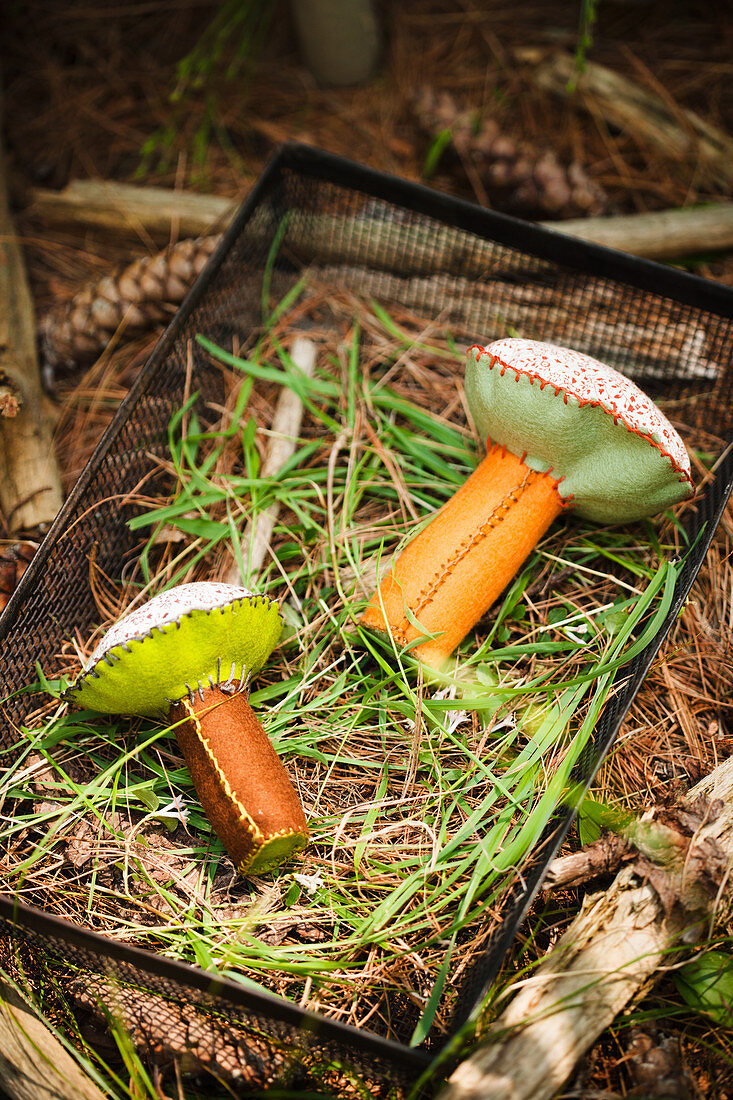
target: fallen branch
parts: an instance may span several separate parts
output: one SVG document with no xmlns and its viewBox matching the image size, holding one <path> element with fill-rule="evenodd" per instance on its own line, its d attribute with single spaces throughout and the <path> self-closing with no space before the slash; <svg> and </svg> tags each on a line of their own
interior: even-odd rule
<svg viewBox="0 0 733 1100">
<path fill-rule="evenodd" d="M 44 408 L 36 346 L 36 328 L 32 301 L 21 248 L 17 238 L 10 209 L 5 173 L 3 149 L 0 142 L 0 376 L 5 393 L 1 398 L 4 414 L 0 418 L 0 508 L 9 534 L 42 529 L 53 520 L 62 503 L 61 479 L 54 453 L 51 424 Z"/>
<path fill-rule="evenodd" d="M 574 58 L 566 53 L 556 53 L 549 57 L 534 49 L 516 50 L 517 60 L 534 63 L 530 78 L 538 87 L 582 103 L 591 114 L 599 115 L 610 125 L 627 134 L 632 135 L 643 148 L 651 148 L 676 163 L 684 162 L 700 176 L 726 188 L 733 182 L 733 139 L 692 111 L 677 107 L 656 94 L 643 88 L 633 81 L 601 65 L 586 61 L 582 72 L 578 73 Z"/>
<path fill-rule="evenodd" d="M 174 236 L 203 236 L 224 228 L 233 216 L 237 206 L 230 199 L 184 192 L 94 181 L 74 181 L 61 192 L 35 188 L 29 212 L 44 223 L 103 228 L 119 235 L 134 230 L 136 237 L 146 235 L 165 244 Z M 721 203 L 711 207 L 675 209 L 647 214 L 587 218 L 561 222 L 541 222 L 545 227 L 651 259 L 671 259 L 687 255 L 733 248 L 733 203 Z M 394 239 L 394 226 L 375 220 L 366 224 L 367 232 L 359 236 L 359 262 L 367 266 L 382 248 L 385 231 Z M 465 262 L 486 268 L 486 257 L 479 248 L 464 257 Z M 340 231 L 335 224 L 330 224 L 329 233 L 337 248 L 345 241 L 342 218 Z M 434 239 L 428 252 L 434 270 L 441 266 L 435 247 L 441 242 Z M 456 247 L 456 233 L 448 234 L 446 247 Z M 312 243 L 317 246 L 319 237 L 314 226 Z M 468 278 L 472 270 L 463 270 Z"/>
<path fill-rule="evenodd" d="M 596 842 L 587 846 L 580 850 L 553 860 L 543 882 L 543 889 L 549 891 L 581 885 L 604 874 L 615 873 L 626 855 L 630 852 L 630 844 L 624 837 L 614 834 L 608 834 L 603 836 Z"/>
<path fill-rule="evenodd" d="M 619 815 L 612 832 L 605 833 L 595 842 L 584 847 L 580 851 L 559 857 L 552 861 L 543 882 L 543 889 L 550 891 L 565 886 L 579 885 L 603 874 L 615 873 L 625 860 L 639 855 L 655 864 L 664 862 L 664 857 L 675 856 L 683 842 L 676 827 L 671 827 L 662 821 L 664 810 L 654 810 L 639 817 L 629 814 Z M 683 811 L 677 810 L 678 817 Z"/>
<path fill-rule="evenodd" d="M 722 203 L 709 206 L 682 208 L 624 216 L 573 220 L 546 226 L 568 235 L 645 258 L 662 261 L 711 252 L 718 252 L 733 249 L 733 204 Z"/>
<path fill-rule="evenodd" d="M 110 231 L 114 234 L 167 244 L 173 239 L 202 236 L 221 231 L 229 224 L 238 204 L 229 198 L 183 191 L 96 180 L 74 180 L 61 191 L 34 188 L 31 192 L 30 213 L 46 223 L 56 225 L 77 225 Z"/>
<path fill-rule="evenodd" d="M 302 400 L 294 390 L 283 387 L 276 406 L 269 432 L 269 439 L 260 471 L 260 478 L 275 477 L 294 453 L 298 441 L 304 408 Z M 224 577 L 225 582 L 231 584 L 247 583 L 248 577 L 256 577 L 264 564 L 270 544 L 272 534 L 280 509 L 278 501 L 258 514 L 248 534 L 249 552 L 245 565 L 247 577 L 242 577 L 238 563 L 234 560 Z M 316 345 L 305 337 L 296 337 L 290 354 L 294 364 L 308 378 L 312 377 L 316 360 Z"/>
<path fill-rule="evenodd" d="M 549 1100 L 563 1084 L 584 1052 L 628 1003 L 638 997 L 661 966 L 675 962 L 674 949 L 694 941 L 730 898 L 728 877 L 733 858 L 733 757 L 725 761 L 687 794 L 677 815 L 677 825 L 662 827 L 664 837 L 671 828 L 676 842 L 662 845 L 666 866 L 643 858 L 623 868 L 609 889 L 586 899 L 582 910 L 533 976 L 525 980 L 475 1052 L 456 1069 L 438 1100 Z"/>
</svg>

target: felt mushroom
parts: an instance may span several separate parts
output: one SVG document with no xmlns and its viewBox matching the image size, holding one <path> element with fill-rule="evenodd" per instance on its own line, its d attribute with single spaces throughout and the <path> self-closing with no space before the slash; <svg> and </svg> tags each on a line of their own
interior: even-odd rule
<svg viewBox="0 0 733 1100">
<path fill-rule="evenodd" d="M 387 632 L 403 647 L 428 634 L 412 651 L 426 666 L 439 667 L 500 594 L 556 517 L 566 508 L 601 524 L 625 523 L 657 513 L 693 493 L 689 459 L 682 440 L 651 399 L 621 373 L 580 352 L 545 343 L 523 339 L 506 339 L 468 349 L 465 396 L 481 437 L 487 440 L 487 456 L 425 529 L 404 549 L 372 598 L 362 619 L 365 626 Z"/>
<path fill-rule="evenodd" d="M 250 706 L 248 695 L 250 678 L 260 670 L 281 635 L 282 623 L 277 603 L 239 586 L 213 582 L 182 584 L 158 595 L 123 618 L 106 633 L 90 657 L 81 676 L 65 695 L 77 704 L 100 712 L 161 717 L 175 727 L 177 738 L 204 811 L 240 872 L 257 872 L 277 863 L 307 843 L 308 831 L 304 811 L 286 771 Z"/>
</svg>

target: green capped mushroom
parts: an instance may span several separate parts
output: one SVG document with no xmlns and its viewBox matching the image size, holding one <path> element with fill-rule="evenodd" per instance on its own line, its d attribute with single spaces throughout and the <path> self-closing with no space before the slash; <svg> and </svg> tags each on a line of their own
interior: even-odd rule
<svg viewBox="0 0 733 1100">
<path fill-rule="evenodd" d="M 99 712 L 160 717 L 173 726 L 202 807 L 241 874 L 256 872 L 280 862 L 307 844 L 308 830 L 303 808 L 285 769 L 250 706 L 248 695 L 250 680 L 260 670 L 280 638 L 282 623 L 277 603 L 238 586 L 212 582 L 196 582 L 175 587 L 155 597 L 120 620 L 102 638 L 67 697 L 76 704 Z"/>
</svg>

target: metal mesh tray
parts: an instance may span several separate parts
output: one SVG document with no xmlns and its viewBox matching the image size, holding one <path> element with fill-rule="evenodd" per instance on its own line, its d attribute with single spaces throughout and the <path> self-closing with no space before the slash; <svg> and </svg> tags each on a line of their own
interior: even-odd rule
<svg viewBox="0 0 733 1100">
<path fill-rule="evenodd" d="M 119 503 L 150 470 L 150 455 L 163 450 L 169 418 L 182 405 L 186 386 L 216 400 L 220 381 L 194 339 L 199 332 L 226 346 L 259 326 L 263 282 L 273 241 L 286 225 L 284 245 L 276 261 L 279 286 L 295 285 L 304 266 L 339 267 L 339 279 L 378 298 L 402 302 L 428 316 L 440 314 L 457 338 L 483 342 L 506 334 L 508 324 L 531 336 L 581 349 L 631 375 L 648 392 L 690 401 L 696 420 L 723 438 L 733 428 L 733 290 L 505 217 L 306 147 L 288 144 L 275 156 L 140 374 L 0 618 L 2 720 L 0 746 L 11 755 L 22 722 L 37 700 L 15 690 L 34 681 L 37 660 L 51 671 L 63 640 L 96 625 L 97 612 L 89 579 L 91 558 L 107 575 L 117 575 L 136 544 Z M 135 995 L 144 992 L 140 1013 L 155 1011 L 171 1030 L 208 1035 L 211 1067 L 226 1077 L 235 1064 L 246 1087 L 299 1082 L 339 1089 L 338 1067 L 346 1067 L 377 1083 L 374 1089 L 405 1089 L 425 1072 L 442 1049 L 415 1049 L 300 1009 L 285 999 L 251 992 L 234 982 L 97 935 L 50 914 L 30 892 L 22 900 L 0 894 L 0 945 L 93 978 L 98 991 L 114 979 L 135 1014 Z M 673 605 L 655 639 L 625 668 L 622 683 L 605 709 L 576 777 L 587 785 L 613 743 L 626 712 L 698 572 L 733 484 L 733 459 L 729 450 L 722 456 L 687 525 L 691 550 L 679 575 Z M 505 905 L 502 920 L 461 987 L 456 1031 L 485 996 L 573 818 L 572 808 L 556 814 Z"/>
</svg>

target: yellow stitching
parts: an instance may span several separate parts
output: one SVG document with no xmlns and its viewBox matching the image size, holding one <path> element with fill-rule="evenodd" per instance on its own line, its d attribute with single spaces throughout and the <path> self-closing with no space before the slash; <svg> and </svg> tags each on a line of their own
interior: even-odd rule
<svg viewBox="0 0 733 1100">
<path fill-rule="evenodd" d="M 265 841 L 265 836 L 256 823 L 251 817 L 244 806 L 234 794 L 229 783 L 201 729 L 199 717 L 188 699 L 184 698 L 181 702 L 194 723 L 196 733 L 220 781 L 226 796 L 239 812 L 240 822 L 249 823 L 255 835 L 253 839 L 257 842 L 258 837 L 261 844 Z"/>
<path fill-rule="evenodd" d="M 226 796 L 239 812 L 240 823 L 251 826 L 250 835 L 254 845 L 251 857 L 246 863 L 242 861 L 238 866 L 239 873 L 246 871 L 265 845 L 270 841 L 279 837 L 302 836 L 305 844 L 309 835 L 303 831 L 284 828 L 279 831 L 265 835 L 246 810 L 244 806 L 234 794 L 229 783 L 201 729 L 199 717 L 188 699 L 184 698 L 181 702 L 194 724 L 196 734 L 206 754 L 214 768 Z"/>
</svg>

